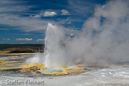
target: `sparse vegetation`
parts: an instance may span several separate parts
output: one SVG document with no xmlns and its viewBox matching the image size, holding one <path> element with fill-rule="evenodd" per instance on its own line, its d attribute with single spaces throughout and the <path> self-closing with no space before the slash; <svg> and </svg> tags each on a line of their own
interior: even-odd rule
<svg viewBox="0 0 129 86">
<path fill-rule="evenodd" d="M 30 53 L 39 52 L 43 52 L 44 46 L 43 44 L 0 44 L 0 50 L 1 52 L 0 53 L 8 51 L 8 53 Z"/>
</svg>

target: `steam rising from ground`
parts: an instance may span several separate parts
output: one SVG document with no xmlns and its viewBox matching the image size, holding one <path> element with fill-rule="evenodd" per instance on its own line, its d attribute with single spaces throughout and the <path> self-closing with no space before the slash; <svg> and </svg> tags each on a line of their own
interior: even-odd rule
<svg viewBox="0 0 129 86">
<path fill-rule="evenodd" d="M 85 22 L 83 26 L 81 31 L 72 31 L 73 34 L 74 32 L 74 36 L 72 37 L 71 38 L 66 36 L 67 32 L 71 32 L 62 27 L 50 24 L 48 24 L 48 26 L 46 34 L 46 45 L 45 50 L 44 57 L 40 57 L 43 59 L 45 56 L 45 63 L 50 67 L 60 65 L 70 65 L 78 63 L 82 63 L 86 65 L 106 65 L 112 63 L 116 63 L 116 62 L 129 60 L 129 5 L 129 1 L 125 0 L 113 0 L 108 2 L 104 5 L 103 6 L 99 5 L 96 6 L 95 9 L 94 15 L 87 20 Z M 44 63 L 44 60 L 40 61 L 42 63 Z"/>
</svg>

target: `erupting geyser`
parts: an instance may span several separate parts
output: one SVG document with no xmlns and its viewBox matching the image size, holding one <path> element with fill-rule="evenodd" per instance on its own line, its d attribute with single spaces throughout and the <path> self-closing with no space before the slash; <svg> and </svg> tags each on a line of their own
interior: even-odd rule
<svg viewBox="0 0 129 86">
<path fill-rule="evenodd" d="M 53 25 L 50 23 L 48 23 L 48 26 L 46 32 L 45 42 L 45 46 L 44 53 L 42 54 L 36 54 L 35 57 L 31 58 L 26 61 L 28 63 L 26 64 L 33 63 L 38 63 L 45 64 L 45 67 L 50 68 L 57 68 L 63 66 L 64 66 L 65 60 L 64 62 L 65 54 L 65 49 L 63 48 L 63 44 L 62 44 L 64 40 L 65 34 L 63 30 L 63 27 L 59 26 Z"/>
<path fill-rule="evenodd" d="M 45 49 L 44 56 L 45 60 L 44 65 L 45 63 L 46 67 L 51 68 L 52 67 L 56 67 L 63 66 L 64 62 L 63 52 L 64 54 L 64 52 L 62 48 L 60 47 L 62 47 L 61 42 L 62 40 L 63 42 L 64 35 L 62 30 L 59 30 L 63 28 L 60 28 L 51 24 L 52 23 L 48 23 L 47 31 L 46 32 L 45 45 Z"/>
<path fill-rule="evenodd" d="M 66 55 L 66 53 L 64 45 L 64 41 L 65 35 L 63 27 L 59 26 L 53 25 L 50 23 L 48 23 L 48 26 L 46 31 L 45 46 L 44 52 L 41 56 L 41 53 L 40 55 L 38 54 L 34 57 L 27 60 L 27 63 L 31 63 L 31 64 L 23 66 L 23 71 L 25 70 L 29 70 L 34 69 L 32 70 L 37 70 L 42 73 L 44 74 L 53 75 L 59 75 L 72 74 L 70 73 L 74 74 L 78 74 L 83 72 L 84 71 L 82 67 L 79 65 L 73 65 L 68 67 L 65 63 L 65 58 L 67 58 Z M 39 64 L 40 63 L 42 64 Z"/>
</svg>

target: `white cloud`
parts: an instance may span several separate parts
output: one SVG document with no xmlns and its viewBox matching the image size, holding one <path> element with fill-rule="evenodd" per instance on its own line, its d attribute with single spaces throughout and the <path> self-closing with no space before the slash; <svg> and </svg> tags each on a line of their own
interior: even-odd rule
<svg viewBox="0 0 129 86">
<path fill-rule="evenodd" d="M 21 12 L 26 11 L 33 6 L 31 6 L 19 5 L 22 4 L 26 3 L 22 1 L 18 1 L 6 0 L 0 0 L 0 12 Z"/>
<path fill-rule="evenodd" d="M 33 39 L 31 38 L 16 38 L 17 41 L 31 41 Z"/>
<path fill-rule="evenodd" d="M 33 16 L 30 16 L 35 18 L 46 17 L 52 17 L 56 15 L 57 15 L 57 13 L 53 11 L 40 11 L 40 13 Z"/>
<path fill-rule="evenodd" d="M 71 33 L 70 36 L 73 36 L 75 34 Z"/>
<path fill-rule="evenodd" d="M 30 8 L 34 6 L 26 6 L 21 3 L 26 3 L 24 2 L 18 1 L 6 0 L 2 1 L 4 0 L 0 0 L 0 24 L 3 24 L 8 26 L 15 27 L 14 29 L 18 29 L 24 31 L 28 31 L 26 32 L 31 31 L 40 31 L 40 32 L 46 29 L 47 27 L 47 23 L 50 21 L 48 20 L 37 18 L 41 16 L 40 15 L 36 15 L 33 17 L 29 17 L 19 16 L 19 14 L 14 14 L 13 12 L 25 13 L 31 11 Z M 33 14 L 28 14 L 31 15 Z M 9 27 L 8 29 L 10 29 Z"/>
<path fill-rule="evenodd" d="M 58 14 L 55 12 L 50 12 L 46 11 L 44 14 L 45 17 L 50 16 L 52 16 L 50 17 L 54 16 Z"/>
<path fill-rule="evenodd" d="M 28 31 L 26 32 L 31 31 L 41 31 L 47 28 L 47 26 L 48 20 L 43 20 L 35 18 L 24 17 L 16 16 L 18 15 L 6 14 L 0 14 L 0 21 L 1 19 L 0 24 L 10 25 L 9 26 L 17 27 L 17 29 L 19 29 L 23 31 Z"/>
<path fill-rule="evenodd" d="M 6 40 L 11 40 L 9 38 Z"/>
<path fill-rule="evenodd" d="M 37 39 L 37 42 L 42 41 L 44 41 L 44 39 Z"/>
<path fill-rule="evenodd" d="M 24 35 L 33 35 L 31 34 L 21 34 Z"/>
<path fill-rule="evenodd" d="M 36 15 L 33 17 L 38 18 L 42 17 L 40 16 L 42 15 Z"/>
<path fill-rule="evenodd" d="M 11 39 L 7 38 L 3 38 L 3 40 L 7 40 L 7 41 Z"/>
<path fill-rule="evenodd" d="M 62 9 L 64 10 L 61 10 L 62 14 L 60 15 L 70 15 L 70 13 L 66 10 Z"/>
<path fill-rule="evenodd" d="M 71 24 L 71 22 L 66 23 L 69 24 Z"/>
</svg>

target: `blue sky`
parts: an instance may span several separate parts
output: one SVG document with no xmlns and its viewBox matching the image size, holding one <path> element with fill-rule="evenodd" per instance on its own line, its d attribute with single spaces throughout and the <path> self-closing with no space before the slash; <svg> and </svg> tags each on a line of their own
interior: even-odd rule
<svg viewBox="0 0 129 86">
<path fill-rule="evenodd" d="M 6 44 L 4 43 L 13 44 L 29 44 L 27 43 L 36 44 L 40 44 L 44 42 L 45 35 L 45 31 L 47 27 L 48 22 L 56 23 L 61 25 L 67 28 L 80 29 L 82 26 L 85 20 L 92 16 L 94 11 L 94 7 L 97 5 L 103 5 L 108 1 L 106 0 L 0 0 L 0 44 Z"/>
</svg>

